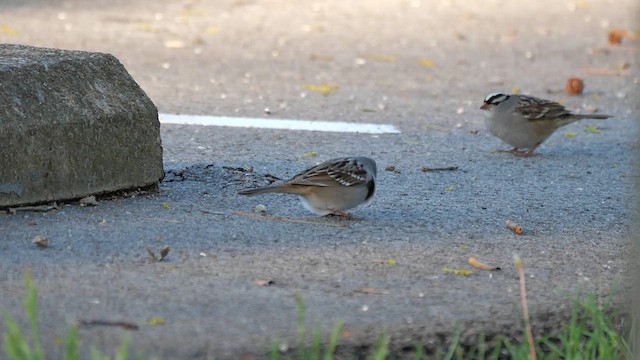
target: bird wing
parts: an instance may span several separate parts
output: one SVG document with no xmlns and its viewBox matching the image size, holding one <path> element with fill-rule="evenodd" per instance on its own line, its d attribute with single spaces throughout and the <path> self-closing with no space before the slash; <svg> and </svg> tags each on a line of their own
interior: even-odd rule
<svg viewBox="0 0 640 360">
<path fill-rule="evenodd" d="M 519 98 L 519 105 L 516 110 L 520 113 L 527 119 L 531 121 L 544 120 L 551 120 L 573 115 L 564 107 L 564 106 L 556 102 L 546 100 L 528 96 L 520 95 Z"/>
<path fill-rule="evenodd" d="M 335 159 L 327 161 L 305 171 L 293 177 L 289 182 L 292 185 L 329 187 L 334 186 L 347 186 L 361 185 L 366 183 L 370 177 L 363 164 L 352 158 L 345 158 L 343 159 Z"/>
</svg>

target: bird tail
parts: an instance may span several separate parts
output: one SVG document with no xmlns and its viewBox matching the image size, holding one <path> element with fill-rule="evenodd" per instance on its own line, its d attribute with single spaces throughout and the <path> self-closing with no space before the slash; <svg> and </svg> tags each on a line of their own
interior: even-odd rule
<svg viewBox="0 0 640 360">
<path fill-rule="evenodd" d="M 585 119 L 598 119 L 602 120 L 607 119 L 611 117 L 610 115 L 598 114 L 576 114 L 575 116 L 574 114 L 576 120 Z"/>
<path fill-rule="evenodd" d="M 238 192 L 238 194 L 243 195 L 251 196 L 269 193 L 278 193 L 287 192 L 284 187 L 280 186 L 270 186 L 272 187 L 267 187 L 251 189 L 245 189 Z"/>
</svg>

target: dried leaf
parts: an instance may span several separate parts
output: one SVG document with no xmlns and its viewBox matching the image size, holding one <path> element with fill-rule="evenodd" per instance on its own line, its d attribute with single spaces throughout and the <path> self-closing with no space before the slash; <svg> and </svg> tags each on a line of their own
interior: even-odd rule
<svg viewBox="0 0 640 360">
<path fill-rule="evenodd" d="M 327 96 L 333 93 L 339 88 L 337 85 L 329 84 L 323 84 L 321 85 L 304 85 L 304 89 L 308 91 L 319 92 L 323 95 Z"/>
<path fill-rule="evenodd" d="M 269 286 L 275 284 L 275 281 L 271 280 L 263 280 L 257 279 L 259 280 L 255 280 L 254 283 L 259 286 Z"/>
<path fill-rule="evenodd" d="M 524 233 L 524 229 L 521 226 L 514 222 L 510 220 L 506 220 L 505 224 L 507 228 L 511 230 L 516 234 L 518 235 L 522 235 Z"/>
<path fill-rule="evenodd" d="M 371 288 L 365 287 L 366 288 L 361 288 L 353 291 L 356 292 L 366 294 L 383 294 L 387 293 L 383 291 L 375 288 Z"/>
<path fill-rule="evenodd" d="M 395 56 L 383 55 L 367 54 L 369 55 L 363 55 L 362 57 L 363 59 L 375 62 L 391 63 L 395 63 L 397 61 L 396 60 Z"/>
<path fill-rule="evenodd" d="M 469 257 L 468 262 L 471 266 L 477 269 L 487 271 L 498 271 L 502 269 L 499 267 L 495 267 L 479 262 L 476 258 L 472 256 L 473 257 Z"/>
<path fill-rule="evenodd" d="M 160 252 L 160 256 L 159 261 L 163 260 L 168 255 L 170 251 L 170 247 L 169 246 L 165 246 L 161 248 Z"/>
<path fill-rule="evenodd" d="M 210 34 L 211 35 L 215 35 L 219 34 L 221 30 L 217 27 L 213 26 L 206 29 L 206 33 Z"/>
<path fill-rule="evenodd" d="M 166 48 L 175 49 L 180 49 L 185 47 L 185 45 L 183 41 L 179 40 L 169 40 L 165 41 L 164 45 Z"/>
<path fill-rule="evenodd" d="M 447 267 L 443 267 L 442 271 L 447 273 L 451 273 L 455 275 L 465 276 L 469 276 L 474 273 L 473 272 L 468 270 L 458 269 L 451 269 Z"/>
<path fill-rule="evenodd" d="M 519 94 L 521 91 L 522 90 L 518 87 L 513 87 L 512 89 L 512 93 L 515 94 Z"/>
<path fill-rule="evenodd" d="M 570 138 L 574 138 L 578 135 L 577 134 L 570 132 L 568 132 L 564 134 L 565 137 Z"/>
<path fill-rule="evenodd" d="M 91 195 L 83 198 L 79 200 L 79 205 L 82 206 L 87 206 L 91 205 L 92 206 L 96 206 L 98 205 L 98 201 L 97 201 L 95 196 Z"/>
<path fill-rule="evenodd" d="M 436 67 L 436 63 L 432 60 L 428 59 L 424 59 L 420 61 L 419 64 L 424 67 L 431 68 Z"/>
<path fill-rule="evenodd" d="M 317 152 L 313 151 L 306 153 L 301 157 L 306 158 L 314 158 L 318 156 Z"/>
<path fill-rule="evenodd" d="M 39 247 L 45 248 L 48 247 L 48 238 L 45 237 L 41 235 L 37 235 L 31 242 Z"/>
<path fill-rule="evenodd" d="M 626 31 L 619 29 L 613 29 L 608 32 L 608 40 L 609 44 L 614 45 L 619 45 L 621 44 L 623 39 L 626 35 Z"/>
<path fill-rule="evenodd" d="M 455 190 L 455 187 L 454 186 L 450 186 L 445 189 L 447 190 L 445 191 L 450 192 Z"/>
<path fill-rule="evenodd" d="M 170 208 L 169 205 L 170 204 L 164 203 L 162 205 L 163 210 L 164 209 L 168 209 Z"/>
</svg>

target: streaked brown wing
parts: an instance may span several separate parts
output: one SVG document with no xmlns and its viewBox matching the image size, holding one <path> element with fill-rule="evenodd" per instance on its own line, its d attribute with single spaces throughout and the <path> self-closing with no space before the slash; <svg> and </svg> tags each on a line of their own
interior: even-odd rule
<svg viewBox="0 0 640 360">
<path fill-rule="evenodd" d="M 526 118 L 533 121 L 536 120 L 550 120 L 571 115 L 571 113 L 565 109 L 565 107 L 556 102 L 546 100 L 528 96 L 520 95 L 519 98 L 521 105 L 516 109 Z"/>
<path fill-rule="evenodd" d="M 294 177 L 290 182 L 292 185 L 321 186 L 352 186 L 366 183 L 367 177 L 367 173 L 363 165 L 350 158 L 343 158 L 341 159 L 332 159 L 307 170 Z"/>
</svg>

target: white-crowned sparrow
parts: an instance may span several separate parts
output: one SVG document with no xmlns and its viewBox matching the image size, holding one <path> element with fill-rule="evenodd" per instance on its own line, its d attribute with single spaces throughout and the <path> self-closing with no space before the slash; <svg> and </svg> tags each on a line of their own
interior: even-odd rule
<svg viewBox="0 0 640 360">
<path fill-rule="evenodd" d="M 508 95 L 500 93 L 493 93 L 486 97 L 480 109 L 489 111 L 490 115 L 486 119 L 486 126 L 491 133 L 506 143 L 514 147 L 510 152 L 520 156 L 531 156 L 537 147 L 556 131 L 560 127 L 582 119 L 608 119 L 610 115 L 590 114 L 574 114 L 567 110 L 559 103 L 524 95 Z M 520 149 L 529 149 L 526 152 Z"/>
<path fill-rule="evenodd" d="M 350 218 L 349 214 L 344 211 L 368 202 L 372 199 L 375 191 L 375 185 L 377 170 L 375 161 L 366 157 L 347 157 L 329 160 L 306 170 L 279 185 L 239 191 L 238 194 L 245 195 L 255 195 L 267 193 L 288 193 L 298 195 L 305 208 L 318 215 L 322 216 L 334 214 Z"/>
</svg>

